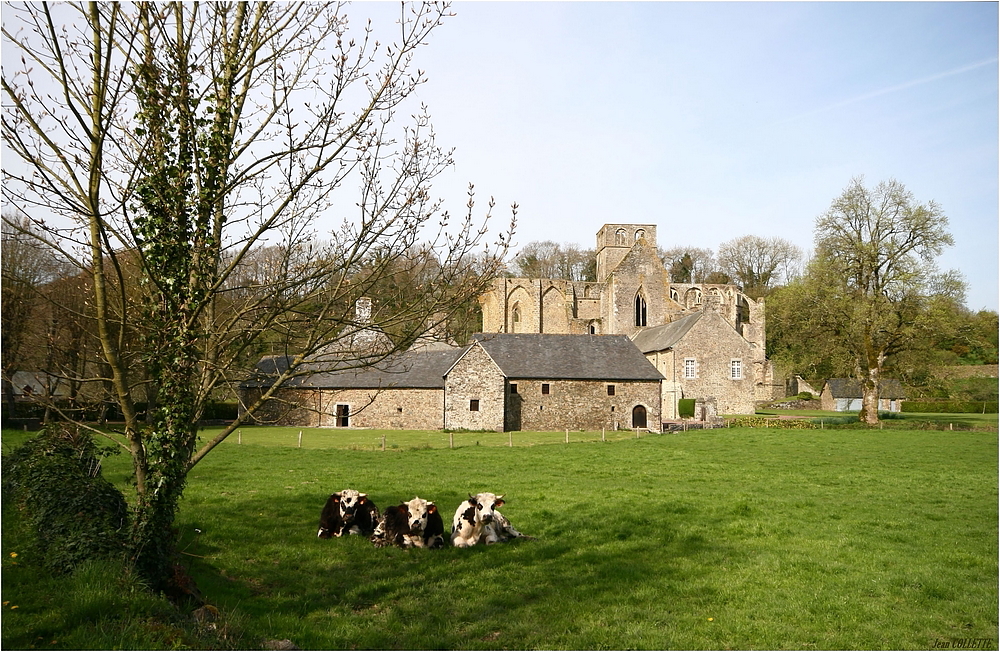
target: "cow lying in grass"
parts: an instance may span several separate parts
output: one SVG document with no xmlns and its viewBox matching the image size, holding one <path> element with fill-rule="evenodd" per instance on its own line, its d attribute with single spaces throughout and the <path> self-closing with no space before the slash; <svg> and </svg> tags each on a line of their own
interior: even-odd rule
<svg viewBox="0 0 1000 652">
<path fill-rule="evenodd" d="M 440 548 L 444 546 L 444 533 L 443 520 L 434 503 L 415 496 L 414 499 L 386 509 L 371 538 L 372 543 L 377 547 L 396 545 L 403 548 L 419 547 L 424 548 Z"/>
<path fill-rule="evenodd" d="M 331 494 L 322 511 L 319 526 L 318 537 L 323 538 L 340 537 L 346 534 L 360 534 L 368 537 L 373 533 L 380 519 L 379 511 L 376 505 L 368 499 L 367 495 L 351 489 L 345 489 L 338 493 Z"/>
<path fill-rule="evenodd" d="M 461 504 L 454 515 L 451 536 L 451 543 L 457 547 L 467 547 L 479 544 L 490 544 L 509 541 L 514 538 L 530 538 L 517 531 L 497 509 L 504 504 L 503 496 L 497 496 L 492 493 L 480 493 L 475 496 L 470 495 L 469 499 Z"/>
</svg>

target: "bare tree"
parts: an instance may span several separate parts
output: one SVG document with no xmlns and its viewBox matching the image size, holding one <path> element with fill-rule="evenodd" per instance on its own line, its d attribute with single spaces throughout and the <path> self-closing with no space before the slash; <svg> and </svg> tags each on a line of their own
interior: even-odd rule
<svg viewBox="0 0 1000 652">
<path fill-rule="evenodd" d="M 671 281 L 679 283 L 706 283 L 708 277 L 717 267 L 714 254 L 711 249 L 707 249 L 681 246 L 668 249 L 661 249 L 658 254 L 671 276 Z"/>
<path fill-rule="evenodd" d="M 353 302 L 414 265 L 420 265 L 427 293 L 403 298 L 372 318 L 385 331 L 425 328 L 480 293 L 505 256 L 514 223 L 489 247 L 486 241 L 491 210 L 477 220 L 471 188 L 464 215 L 454 221 L 429 191 L 432 180 L 452 163 L 451 152 L 437 146 L 427 111 L 420 108 L 403 127 L 398 119 L 425 75 L 414 67 L 413 54 L 448 15 L 447 5 L 402 6 L 393 44 L 378 43 L 371 24 L 355 35 L 340 5 L 299 3 L 92 3 L 10 5 L 5 16 L 3 38 L 20 53 L 20 66 L 4 67 L 4 196 L 56 251 L 88 276 L 100 365 L 109 373 L 89 380 L 108 383 L 125 424 L 115 440 L 132 455 L 137 490 L 129 543 L 134 566 L 158 588 L 167 581 L 173 541 L 171 526 L 188 471 L 242 423 L 238 420 L 211 441 L 198 443 L 197 425 L 209 397 L 247 377 L 247 366 L 265 336 L 291 363 L 243 414 L 247 417 L 354 324 Z M 315 240 L 317 218 L 338 211 L 340 194 L 359 188 L 352 215 L 340 211 L 341 224 L 323 244 Z M 157 395 L 148 429 L 140 425 L 135 396 L 148 385 Z M 340 363 L 362 365 L 378 361 L 359 352 Z M 424 263 L 409 259 L 418 244 Z"/>
<path fill-rule="evenodd" d="M 718 263 L 721 270 L 742 286 L 744 293 L 763 296 L 776 285 L 787 282 L 796 276 L 803 257 L 801 249 L 784 239 L 777 237 L 765 238 L 749 234 L 721 244 L 718 250 Z"/>
</svg>

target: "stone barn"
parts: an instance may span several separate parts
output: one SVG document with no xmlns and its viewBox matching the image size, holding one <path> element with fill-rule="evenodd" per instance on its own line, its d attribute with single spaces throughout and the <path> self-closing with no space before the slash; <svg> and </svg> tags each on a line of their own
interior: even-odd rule
<svg viewBox="0 0 1000 652">
<path fill-rule="evenodd" d="M 832 378 L 827 380 L 820 395 L 821 409 L 835 411 L 860 411 L 862 407 L 863 390 L 860 381 L 850 378 Z M 901 412 L 901 403 L 905 398 L 905 392 L 901 383 L 895 379 L 882 379 L 879 384 L 879 410 L 891 412 Z"/>
<path fill-rule="evenodd" d="M 255 422 L 289 426 L 318 427 L 432 430 L 444 428 L 444 375 L 462 352 L 461 348 L 439 344 L 420 347 L 389 357 L 373 366 L 359 369 L 330 369 L 331 363 L 314 363 L 306 366 L 303 374 L 292 378 L 255 415 Z M 267 356 L 258 365 L 258 374 L 241 385 L 241 403 L 246 406 L 258 398 L 281 365 L 287 365 L 285 356 Z"/>
<path fill-rule="evenodd" d="M 506 431 L 521 430 L 546 431 L 642 428 L 659 433 L 661 426 L 660 374 L 625 336 L 534 334 L 476 334 L 472 345 L 465 350 L 445 376 L 445 428 L 453 429 Z"/>
</svg>

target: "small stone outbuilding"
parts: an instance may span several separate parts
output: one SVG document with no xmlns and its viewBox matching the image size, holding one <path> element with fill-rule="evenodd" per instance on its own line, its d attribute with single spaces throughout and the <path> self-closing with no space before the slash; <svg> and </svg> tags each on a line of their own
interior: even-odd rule
<svg viewBox="0 0 1000 652">
<path fill-rule="evenodd" d="M 848 378 L 832 378 L 827 380 L 820 395 L 821 409 L 833 411 L 860 411 L 862 407 L 863 390 L 859 380 Z M 895 379 L 882 379 L 879 385 L 879 410 L 891 412 L 901 412 L 901 402 L 905 399 L 905 392 L 900 382 Z"/>
<path fill-rule="evenodd" d="M 659 433 L 661 425 L 660 375 L 625 335 L 498 334 L 475 334 L 473 344 L 465 350 L 445 376 L 445 427 L 449 429 L 559 431 L 567 428 L 590 430 L 628 428 L 642 428 Z"/>
</svg>

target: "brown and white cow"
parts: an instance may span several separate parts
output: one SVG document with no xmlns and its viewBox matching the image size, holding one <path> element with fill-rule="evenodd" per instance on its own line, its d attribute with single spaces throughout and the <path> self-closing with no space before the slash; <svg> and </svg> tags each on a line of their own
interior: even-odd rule
<svg viewBox="0 0 1000 652">
<path fill-rule="evenodd" d="M 319 526 L 318 537 L 323 538 L 340 537 L 346 534 L 360 534 L 368 537 L 373 533 L 380 519 L 379 509 L 365 494 L 352 489 L 346 489 L 337 493 L 331 494 L 322 511 Z"/>
<path fill-rule="evenodd" d="M 514 538 L 530 538 L 517 531 L 497 508 L 504 504 L 503 496 L 498 496 L 492 493 L 480 493 L 475 496 L 470 495 L 469 499 L 461 504 L 456 511 L 453 520 L 451 539 L 452 544 L 457 547 L 467 547 L 479 544 L 490 544 L 507 541 Z"/>
<path fill-rule="evenodd" d="M 444 546 L 444 531 L 443 520 L 435 504 L 415 496 L 414 499 L 386 509 L 371 538 L 372 543 L 377 547 L 396 545 L 403 548 L 419 547 L 424 548 L 440 548 Z"/>
</svg>

